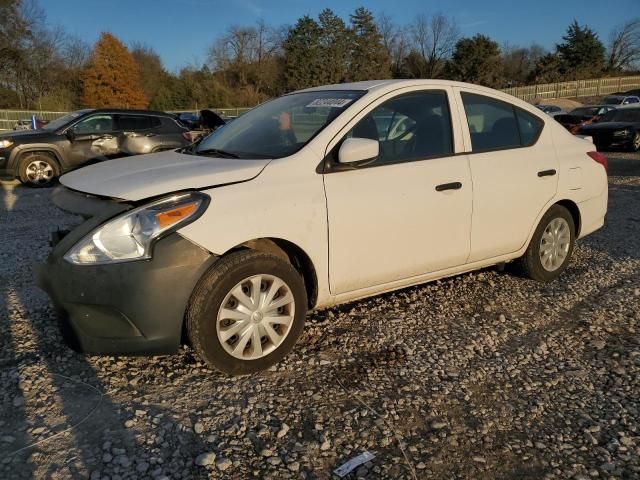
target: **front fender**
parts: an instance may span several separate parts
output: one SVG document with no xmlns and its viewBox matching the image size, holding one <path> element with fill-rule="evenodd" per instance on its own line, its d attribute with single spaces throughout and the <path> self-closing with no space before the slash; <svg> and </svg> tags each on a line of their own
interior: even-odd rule
<svg viewBox="0 0 640 480">
<path fill-rule="evenodd" d="M 18 167 L 20 159 L 23 155 L 32 152 L 47 152 L 53 154 L 58 162 L 63 172 L 67 170 L 68 166 L 66 164 L 62 150 L 60 147 L 47 143 L 32 143 L 34 144 L 17 145 L 12 151 L 7 165 L 8 169 L 13 170 L 16 176 L 18 175 Z"/>
</svg>

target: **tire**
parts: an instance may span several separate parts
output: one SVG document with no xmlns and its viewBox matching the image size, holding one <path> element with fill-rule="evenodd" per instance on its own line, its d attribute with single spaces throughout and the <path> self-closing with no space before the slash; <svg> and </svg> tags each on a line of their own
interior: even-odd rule
<svg viewBox="0 0 640 480">
<path fill-rule="evenodd" d="M 19 164 L 19 178 L 22 183 L 31 187 L 38 188 L 49 187 L 53 185 L 60 174 L 60 169 L 56 160 L 51 154 L 44 152 L 29 153 L 22 157 Z"/>
<path fill-rule="evenodd" d="M 553 205 L 543 216 L 536 230 L 524 255 L 514 262 L 517 271 L 527 277 L 540 282 L 550 282 L 559 276 L 566 268 L 570 260 L 575 244 L 575 224 L 571 213 L 564 207 L 560 205 Z M 553 230 L 552 226 L 563 226 L 558 230 L 554 230 L 559 232 L 546 252 L 555 251 L 551 245 L 560 245 L 560 250 L 564 250 L 564 259 L 561 254 L 554 256 L 545 256 L 545 261 L 541 255 L 543 235 L 547 244 L 552 237 L 546 231 L 548 227 Z M 568 235 L 562 233 L 564 230 Z"/>
<path fill-rule="evenodd" d="M 222 372 L 233 375 L 243 375 L 266 369 L 278 362 L 292 349 L 303 330 L 307 309 L 307 296 L 302 276 L 287 262 L 273 255 L 251 250 L 241 250 L 222 257 L 200 279 L 191 297 L 186 315 L 187 334 L 192 346 L 200 358 L 210 366 Z M 254 293 L 258 292 L 260 307 L 256 309 L 246 308 Z M 287 318 L 291 319 L 288 324 L 266 321 L 276 317 L 280 320 Z M 276 305 L 292 299 L 277 311 L 270 309 L 268 305 Z M 260 348 L 256 349 L 253 343 L 253 338 L 259 338 Z M 259 290 L 254 289 L 258 276 L 261 280 Z M 238 300 L 241 296 L 239 289 L 247 294 L 242 301 Z M 278 335 L 282 337 L 279 344 L 274 340 Z M 223 339 L 221 335 L 228 336 L 236 332 L 231 338 Z M 275 292 L 274 300 L 269 301 L 268 297 Z M 269 333 L 265 324 L 272 328 Z M 281 287 L 276 280 L 284 282 Z"/>
</svg>

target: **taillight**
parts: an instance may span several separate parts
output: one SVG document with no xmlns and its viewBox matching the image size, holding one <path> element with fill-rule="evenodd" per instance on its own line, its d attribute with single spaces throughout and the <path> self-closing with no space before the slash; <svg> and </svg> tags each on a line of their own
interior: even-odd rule
<svg viewBox="0 0 640 480">
<path fill-rule="evenodd" d="M 193 138 L 191 134 L 191 132 L 183 132 L 182 135 L 187 141 L 192 142 L 193 142 Z"/>
<path fill-rule="evenodd" d="M 606 173 L 608 174 L 608 158 L 603 154 L 596 151 L 589 151 L 591 152 L 587 152 L 587 155 L 600 164 L 604 167 Z"/>
</svg>

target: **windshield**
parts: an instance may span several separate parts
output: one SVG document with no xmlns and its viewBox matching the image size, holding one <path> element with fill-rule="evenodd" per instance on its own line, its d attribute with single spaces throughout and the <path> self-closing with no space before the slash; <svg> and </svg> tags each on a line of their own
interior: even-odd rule
<svg viewBox="0 0 640 480">
<path fill-rule="evenodd" d="M 618 105 L 622 103 L 623 97 L 618 97 L 613 96 L 609 97 L 605 97 L 603 103 L 607 105 Z"/>
<path fill-rule="evenodd" d="M 84 110 L 80 110 L 69 113 L 61 117 L 50 122 L 42 127 L 42 129 L 51 131 L 56 130 L 62 127 L 71 122 L 80 116 L 91 111 L 89 108 Z"/>
<path fill-rule="evenodd" d="M 640 108 L 635 108 L 631 109 L 624 109 L 614 110 L 608 113 L 602 117 L 602 122 L 640 122 Z"/>
<path fill-rule="evenodd" d="M 344 111 L 366 92 L 360 91 L 325 90 L 290 94 L 265 103 L 251 110 L 204 139 L 197 147 L 195 153 L 203 155 L 222 155 L 237 158 L 279 158 L 291 155 L 299 150 L 324 128 Z"/>
<path fill-rule="evenodd" d="M 599 107 L 591 107 L 589 108 L 577 108 L 571 111 L 570 114 L 576 116 L 594 116 L 598 113 Z"/>
</svg>

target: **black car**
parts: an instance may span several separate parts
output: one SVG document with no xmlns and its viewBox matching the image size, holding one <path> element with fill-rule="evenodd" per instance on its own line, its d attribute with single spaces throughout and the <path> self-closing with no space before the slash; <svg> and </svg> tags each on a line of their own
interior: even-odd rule
<svg viewBox="0 0 640 480">
<path fill-rule="evenodd" d="M 623 108 L 611 111 L 606 114 L 596 123 L 583 126 L 576 132 L 580 135 L 591 136 L 596 147 L 600 150 L 612 148 L 624 148 L 634 152 L 640 150 L 640 108 Z"/>
<path fill-rule="evenodd" d="M 86 109 L 72 112 L 37 129 L 0 134 L 0 178 L 19 179 L 26 184 L 39 187 L 48 186 L 60 175 L 88 163 L 117 157 L 125 155 L 121 148 L 121 142 L 125 134 L 135 133 L 153 137 L 154 151 L 178 148 L 191 143 L 187 128 L 179 124 L 172 115 L 162 112 L 143 110 L 106 109 Z"/>
</svg>

